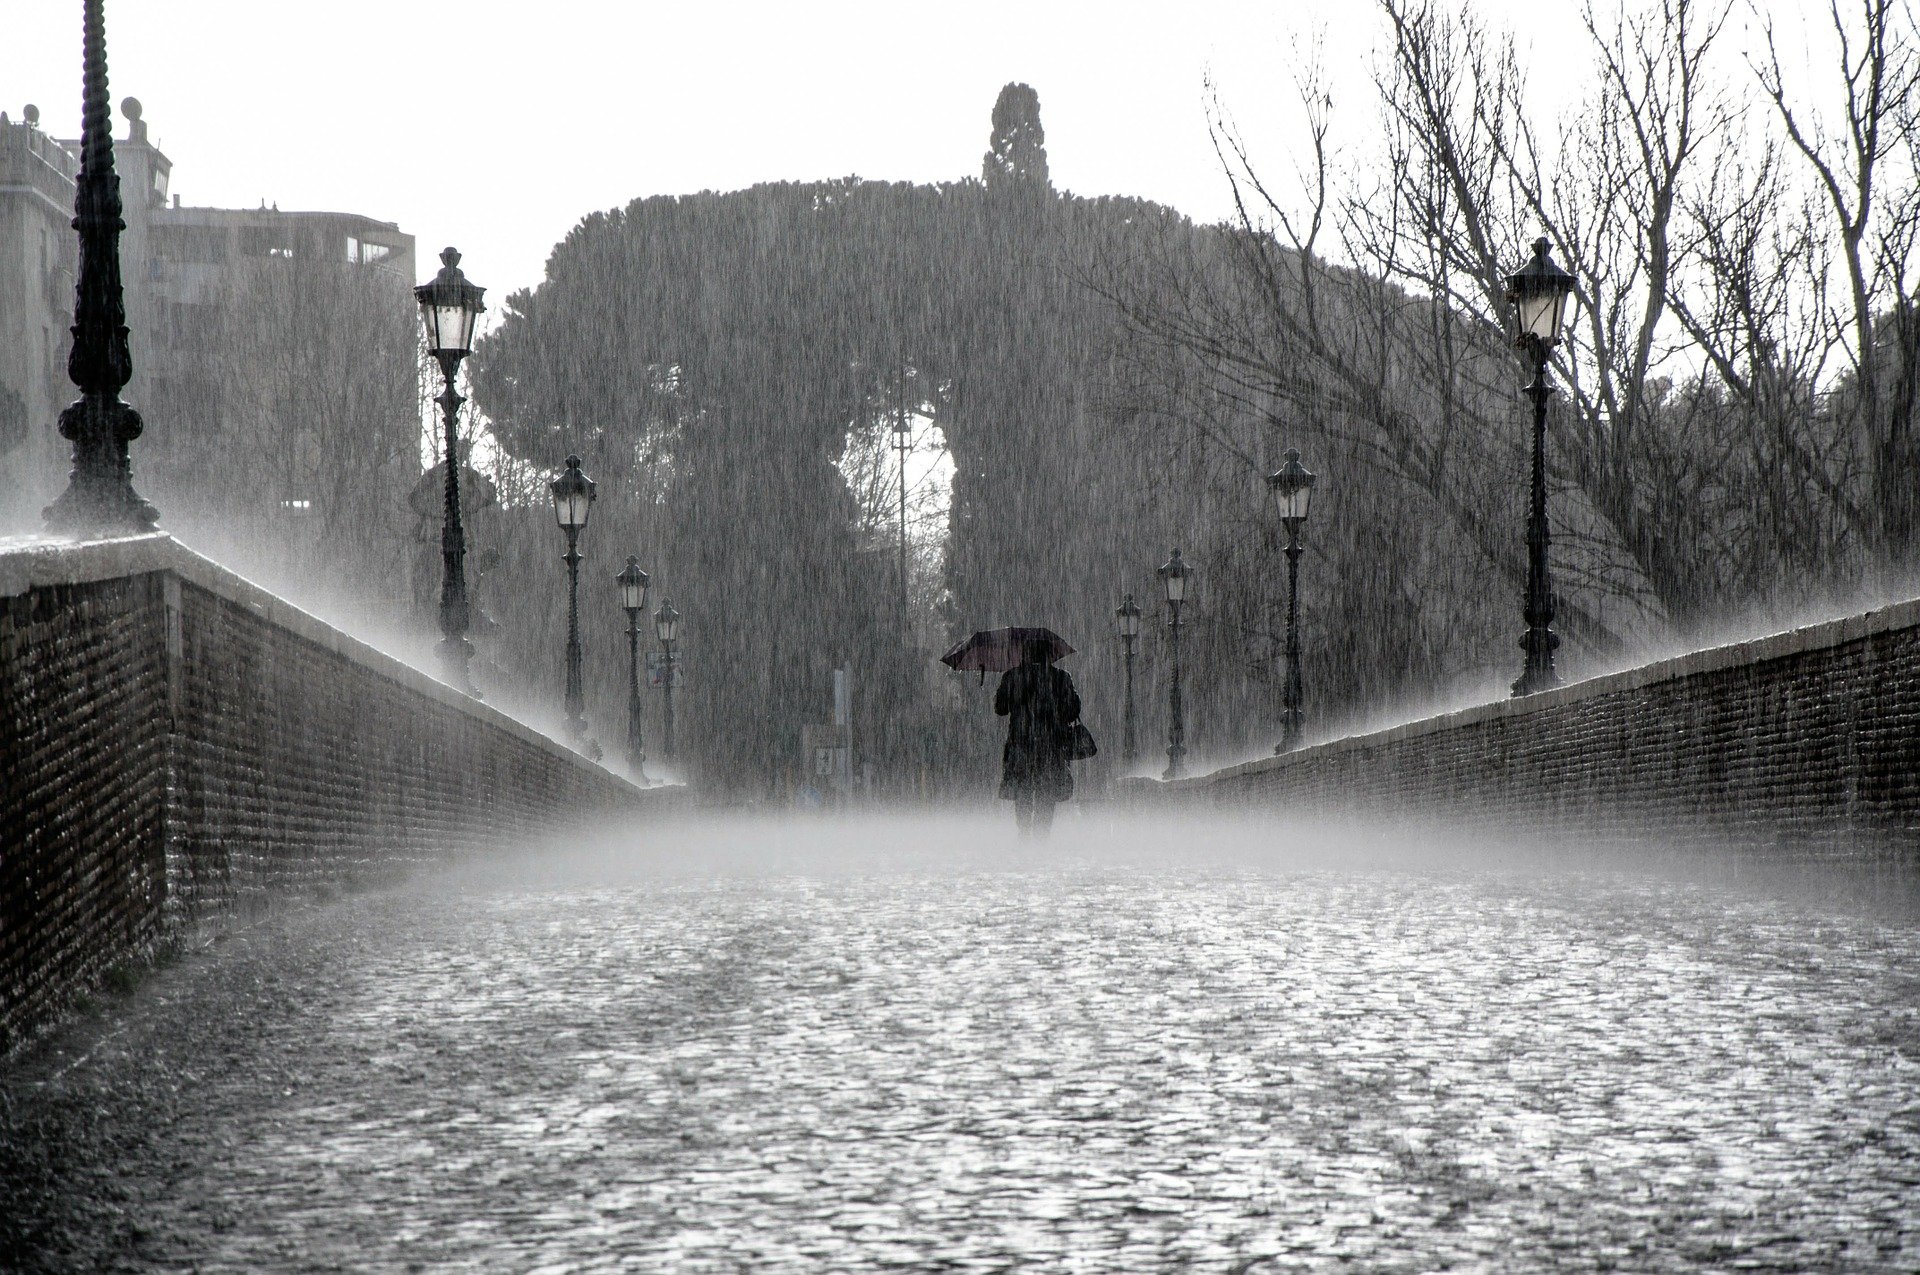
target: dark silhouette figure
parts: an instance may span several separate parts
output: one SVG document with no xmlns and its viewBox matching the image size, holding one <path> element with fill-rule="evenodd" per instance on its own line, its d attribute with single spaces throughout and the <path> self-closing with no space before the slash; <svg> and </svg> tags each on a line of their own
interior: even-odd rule
<svg viewBox="0 0 1920 1275">
<path fill-rule="evenodd" d="M 1069 768 L 1069 728 L 1079 719 L 1081 704 L 1070 675 L 1049 664 L 1050 645 L 1044 641 L 1028 641 L 1023 648 L 1023 663 L 1003 675 L 995 695 L 995 713 L 1009 718 L 1009 731 L 1003 754 L 1003 777 L 999 797 L 1015 802 L 1017 823 L 1023 835 L 1044 835 L 1050 828 L 1056 804 L 1073 796 L 1073 781 Z"/>
</svg>

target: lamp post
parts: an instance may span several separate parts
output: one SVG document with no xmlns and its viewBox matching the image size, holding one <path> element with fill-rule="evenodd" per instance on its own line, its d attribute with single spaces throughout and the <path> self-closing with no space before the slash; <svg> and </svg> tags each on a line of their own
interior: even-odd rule
<svg viewBox="0 0 1920 1275">
<path fill-rule="evenodd" d="M 580 458 L 571 454 L 567 458 L 565 471 L 550 484 L 557 522 L 566 535 L 567 551 L 563 558 L 569 572 L 568 625 L 566 656 L 565 707 L 569 737 L 577 747 L 586 739 L 581 668 L 581 652 L 577 600 L 578 568 L 582 558 L 577 549 L 577 538 L 588 522 L 596 485 L 580 469 Z"/>
<path fill-rule="evenodd" d="M 623 606 L 628 616 L 626 634 L 629 638 L 630 674 L 629 682 L 627 759 L 634 776 L 643 783 L 648 782 L 644 771 L 643 704 L 640 688 L 638 646 L 650 575 L 639 567 L 637 556 L 628 555 L 625 568 L 614 577 L 622 591 Z"/>
<path fill-rule="evenodd" d="M 668 760 L 674 759 L 676 751 L 673 694 L 676 671 L 674 660 L 674 646 L 680 616 L 668 598 L 656 612 L 654 618 L 656 633 L 661 643 L 665 657 L 664 684 L 665 695 L 664 706 L 664 754 Z"/>
<path fill-rule="evenodd" d="M 119 240 L 125 224 L 114 161 L 105 51 L 103 0 L 87 0 L 83 12 L 83 106 L 81 156 L 76 182 L 74 227 L 78 232 L 78 270 L 68 374 L 81 396 L 59 414 L 59 433 L 72 443 L 73 464 L 67 490 L 42 512 L 46 527 L 53 533 L 95 537 L 149 532 L 157 525 L 157 512 L 132 487 L 129 445 L 144 428 L 138 412 L 118 398 L 132 371 L 119 258 Z"/>
<path fill-rule="evenodd" d="M 1170 613 L 1169 628 L 1171 633 L 1169 706 L 1170 714 L 1167 752 L 1170 763 L 1162 777 L 1167 780 L 1179 779 L 1185 775 L 1184 725 L 1179 644 L 1182 611 L 1190 569 L 1184 562 L 1180 550 L 1175 547 L 1167 563 L 1156 570 L 1163 584 Z"/>
<path fill-rule="evenodd" d="M 1302 731 L 1303 702 L 1297 603 L 1298 568 L 1301 552 L 1300 531 L 1307 518 L 1316 475 L 1302 467 L 1298 450 L 1289 448 L 1284 454 L 1282 467 L 1267 477 L 1267 484 L 1288 535 L 1285 551 L 1288 561 L 1288 591 L 1286 645 L 1286 665 L 1283 700 L 1282 737 L 1274 752 L 1283 753 L 1298 747 Z"/>
<path fill-rule="evenodd" d="M 1125 669 L 1125 695 L 1123 721 L 1122 762 L 1129 767 L 1136 759 L 1135 703 L 1134 684 L 1135 647 L 1139 631 L 1141 610 L 1135 603 L 1133 594 L 1127 592 L 1122 604 L 1115 612 L 1124 653 Z"/>
<path fill-rule="evenodd" d="M 899 454 L 899 558 L 901 619 L 903 635 L 910 635 L 909 551 L 908 546 L 907 515 L 908 493 L 907 462 L 912 445 L 912 438 L 906 402 L 906 376 L 903 368 L 900 376 L 898 414 L 893 429 L 895 446 Z"/>
<path fill-rule="evenodd" d="M 429 351 L 443 371 L 444 390 L 435 400 L 442 410 L 445 438 L 445 483 L 442 540 L 443 573 L 440 618 L 443 637 L 438 649 L 450 683 L 466 693 L 477 695 L 470 678 L 469 665 L 473 649 L 468 637 L 470 614 L 464 574 L 465 547 L 459 493 L 458 412 L 465 400 L 454 388 L 459 365 L 470 351 L 478 314 L 482 312 L 484 289 L 468 282 L 458 265 L 461 254 L 450 246 L 441 253 L 442 268 L 431 282 L 415 287 Z"/>
<path fill-rule="evenodd" d="M 1545 480 L 1545 431 L 1548 402 L 1555 391 L 1547 372 L 1550 351 L 1559 343 L 1565 305 L 1576 281 L 1549 258 L 1549 241 L 1543 237 L 1535 241 L 1533 259 L 1508 278 L 1508 300 L 1515 306 L 1516 342 L 1533 361 L 1533 379 L 1523 390 L 1534 404 L 1531 504 L 1528 521 L 1528 576 L 1522 612 L 1528 629 L 1520 643 L 1526 653 L 1524 671 L 1511 690 L 1516 697 L 1558 686 L 1552 655 L 1560 640 L 1550 627 L 1556 608 L 1549 575 Z"/>
</svg>

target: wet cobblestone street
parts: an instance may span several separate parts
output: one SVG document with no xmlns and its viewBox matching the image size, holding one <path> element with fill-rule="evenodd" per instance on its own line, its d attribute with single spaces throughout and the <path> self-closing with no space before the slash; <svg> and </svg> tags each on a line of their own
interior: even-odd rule
<svg viewBox="0 0 1920 1275">
<path fill-rule="evenodd" d="M 1870 911 L 1784 892 L 1633 870 L 1526 872 L 1496 854 L 1445 868 L 1232 851 L 1233 830 L 1186 830 L 1214 850 L 1166 860 L 1163 829 L 1119 832 L 1088 819 L 1027 850 L 969 824 L 772 827 L 741 822 L 682 827 L 672 850 L 627 847 L 480 865 L 273 919 L 176 961 L 14 1061 L 4 1083 L 6 1250 L 25 1269 L 402 1270 L 1851 1270 L 1920 1270 L 1920 925 L 1911 909 Z"/>
</svg>

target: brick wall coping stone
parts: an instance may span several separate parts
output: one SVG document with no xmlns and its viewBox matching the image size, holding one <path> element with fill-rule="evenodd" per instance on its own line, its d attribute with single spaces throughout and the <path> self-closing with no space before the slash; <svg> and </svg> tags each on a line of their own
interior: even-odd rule
<svg viewBox="0 0 1920 1275">
<path fill-rule="evenodd" d="M 1144 776 L 1129 783 L 1146 782 L 1167 790 L 1196 790 L 1221 780 L 1285 769 L 1304 757 L 1326 757 L 1448 731 L 1506 717 L 1521 717 L 1601 696 L 1635 690 L 1657 683 L 1743 666 L 1753 666 L 1815 650 L 1833 648 L 1887 631 L 1920 626 L 1920 599 L 1913 599 L 1752 639 L 1707 648 L 1529 695 L 1501 699 L 1367 733 L 1350 735 L 1171 782 Z"/>
<path fill-rule="evenodd" d="M 12 597 L 42 588 L 89 583 L 162 571 L 248 610 L 277 627 L 287 630 L 428 698 L 479 719 L 569 763 L 595 769 L 637 793 L 661 791 L 641 789 L 487 703 L 468 696 L 404 662 L 350 636 L 191 549 L 164 532 L 84 542 L 49 538 L 0 542 L 0 597 Z"/>
</svg>

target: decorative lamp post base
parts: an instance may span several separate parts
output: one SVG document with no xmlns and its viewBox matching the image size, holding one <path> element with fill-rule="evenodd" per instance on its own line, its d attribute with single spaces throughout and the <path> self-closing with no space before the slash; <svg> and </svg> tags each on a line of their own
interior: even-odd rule
<svg viewBox="0 0 1920 1275">
<path fill-rule="evenodd" d="M 475 699 L 484 699 L 483 695 L 473 685 L 470 673 L 470 662 L 474 652 L 473 644 L 464 637 L 446 636 L 435 647 L 444 671 L 444 680 L 459 691 Z"/>
<path fill-rule="evenodd" d="M 1553 689 L 1563 684 L 1553 665 L 1552 653 L 1559 645 L 1559 637 L 1548 628 L 1531 628 L 1518 643 L 1527 653 L 1527 664 L 1522 674 L 1512 685 L 1512 695 L 1518 697 Z"/>
<path fill-rule="evenodd" d="M 76 464 L 66 490 L 43 510 L 43 522 L 49 534 L 87 538 L 140 535 L 157 530 L 158 511 L 132 488 L 129 465 L 123 446 L 118 457 Z"/>
<path fill-rule="evenodd" d="M 1530 670 L 1514 683 L 1511 688 L 1513 697 L 1521 697 L 1557 688 L 1562 684 L 1560 679 L 1552 673 L 1536 673 Z"/>
<path fill-rule="evenodd" d="M 1281 755 L 1295 750 L 1300 747 L 1302 728 L 1300 724 L 1283 722 L 1281 738 L 1273 750 L 1275 755 Z"/>
</svg>

